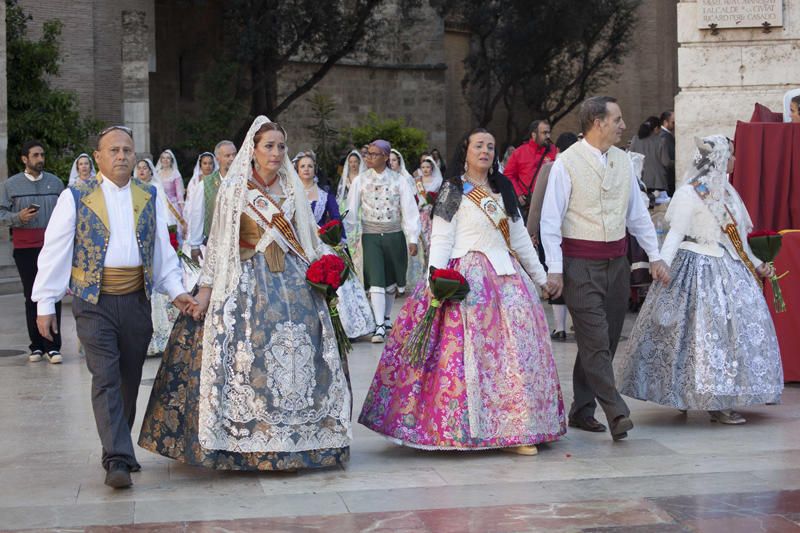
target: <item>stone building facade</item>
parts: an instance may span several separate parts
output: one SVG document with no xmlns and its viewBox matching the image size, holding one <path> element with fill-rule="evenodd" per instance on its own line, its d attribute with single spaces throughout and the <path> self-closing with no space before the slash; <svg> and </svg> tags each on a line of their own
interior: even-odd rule
<svg viewBox="0 0 800 533">
<path fill-rule="evenodd" d="M 198 107 L 196 89 L 203 72 L 214 64 L 222 49 L 222 1 L 180 2 L 165 0 L 20 0 L 20 4 L 33 18 L 28 33 L 37 38 L 44 20 L 57 18 L 63 21 L 61 74 L 53 83 L 77 93 L 82 111 L 108 124 L 125 123 L 134 127 L 139 152 L 159 151 L 180 141 L 177 125 L 180 117 L 203 112 Z M 463 62 L 469 47 L 469 35 L 446 24 L 425 1 L 414 26 L 390 25 L 382 38 L 377 57 L 350 57 L 333 68 L 314 90 L 332 97 L 337 105 L 336 128 L 341 129 L 358 124 L 370 110 L 389 118 L 404 118 L 409 125 L 428 131 L 429 141 L 447 156 L 463 133 L 475 125 L 462 92 Z M 626 59 L 613 83 L 602 91 L 619 97 L 631 135 L 646 116 L 671 108 L 677 88 L 677 47 L 676 0 L 644 0 L 630 56 Z M 291 151 L 311 148 L 312 140 L 307 128 L 314 122 L 307 96 L 296 100 L 279 118 L 289 127 Z M 298 61 L 284 71 L 278 90 L 283 94 L 314 67 Z M 498 134 L 498 143 L 503 146 L 506 116 L 500 111 L 490 128 Z M 553 133 L 578 129 L 574 114 L 559 122 Z M 388 20 L 400 20 L 395 0 L 388 0 L 382 8 Z"/>
<path fill-rule="evenodd" d="M 718 133 L 733 137 L 737 120 L 749 120 L 756 101 L 777 112 L 783 112 L 783 96 L 786 91 L 800 86 L 800 0 L 782 0 L 783 25 L 766 32 L 761 28 L 720 28 L 716 35 L 709 29 L 698 28 L 698 0 L 681 0 L 678 6 L 679 73 L 680 93 L 676 98 L 677 128 L 678 179 L 682 176 L 693 152 L 692 137 Z"/>
<path fill-rule="evenodd" d="M 397 4 L 390 0 L 382 8 L 384 17 L 390 21 L 378 44 L 377 54 L 371 57 L 348 57 L 332 68 L 321 82 L 309 93 L 296 100 L 278 118 L 288 128 L 290 151 L 311 149 L 313 142 L 308 127 L 315 123 L 308 97 L 315 91 L 332 98 L 338 107 L 334 124 L 339 130 L 359 124 L 370 110 L 384 117 L 405 119 L 406 123 L 426 130 L 433 145 L 446 145 L 444 35 L 443 22 L 427 4 L 415 15 L 420 21 L 410 28 L 391 21 L 401 20 Z M 185 3 L 156 0 L 158 68 L 151 76 L 151 118 L 153 126 L 153 145 L 158 148 L 170 146 L 179 139 L 178 117 L 185 113 L 201 113 L 197 101 L 196 89 L 203 72 L 213 65 L 224 45 L 221 24 L 224 2 Z M 278 91 L 280 100 L 315 70 L 314 66 L 297 60 L 282 71 Z"/>
<path fill-rule="evenodd" d="M 19 5 L 34 19 L 28 23 L 28 36 L 33 39 L 40 38 L 43 22 L 57 18 L 63 25 L 61 39 L 62 62 L 59 76 L 51 81 L 54 86 L 76 92 L 82 112 L 108 124 L 124 123 L 134 129 L 137 151 L 148 152 L 150 148 L 148 80 L 149 72 L 155 70 L 155 13 L 154 0 L 19 0 Z"/>
</svg>

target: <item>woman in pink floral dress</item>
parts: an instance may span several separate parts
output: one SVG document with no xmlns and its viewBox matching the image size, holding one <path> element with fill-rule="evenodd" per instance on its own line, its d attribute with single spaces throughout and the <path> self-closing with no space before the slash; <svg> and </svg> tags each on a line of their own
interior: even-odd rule
<svg viewBox="0 0 800 533">
<path fill-rule="evenodd" d="M 557 440 L 566 430 L 562 395 L 550 344 L 548 327 L 536 286 L 548 291 L 546 275 L 524 227 L 511 183 L 499 172 L 494 137 L 480 128 L 465 138 L 454 168 L 465 169 L 464 175 L 449 177 L 442 187 L 433 214 L 430 255 L 431 267 L 457 269 L 467 280 L 471 289 L 463 303 L 446 302 L 438 312 L 421 366 L 410 364 L 403 348 L 414 327 L 424 314 L 431 298 L 427 284 L 419 284 L 402 309 L 383 352 L 359 419 L 362 424 L 405 445 L 421 449 L 462 450 L 501 448 L 527 455 L 537 454 L 536 444 Z"/>
</svg>

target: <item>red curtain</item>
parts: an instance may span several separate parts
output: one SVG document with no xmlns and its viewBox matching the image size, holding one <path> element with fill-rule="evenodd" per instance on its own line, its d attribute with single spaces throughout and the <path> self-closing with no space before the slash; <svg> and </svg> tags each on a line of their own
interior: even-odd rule
<svg viewBox="0 0 800 533">
<path fill-rule="evenodd" d="M 775 263 L 776 271 L 780 275 L 788 271 L 788 275 L 779 282 L 786 305 L 786 311 L 782 313 L 774 313 L 773 296 L 770 282 L 765 283 L 765 297 L 769 306 L 778 337 L 784 373 L 784 381 L 789 382 L 800 382 L 800 231 L 791 231 L 783 233 L 783 243 Z"/>
<path fill-rule="evenodd" d="M 735 152 L 736 160 L 732 183 L 742 197 L 749 211 L 756 229 L 800 229 L 800 124 L 782 123 L 746 123 L 741 121 L 737 123 L 735 138 Z"/>
<path fill-rule="evenodd" d="M 759 103 L 755 103 L 754 110 L 749 122 L 766 122 L 783 123 L 783 117 L 782 113 L 772 112 L 769 108 Z"/>
</svg>

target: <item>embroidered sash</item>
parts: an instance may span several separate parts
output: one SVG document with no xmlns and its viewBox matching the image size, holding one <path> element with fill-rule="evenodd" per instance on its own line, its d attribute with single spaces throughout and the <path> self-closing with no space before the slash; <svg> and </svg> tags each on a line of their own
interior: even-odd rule
<svg viewBox="0 0 800 533">
<path fill-rule="evenodd" d="M 722 230 L 727 236 L 739 257 L 758 282 L 761 286 L 761 280 L 757 273 L 755 267 L 746 252 L 738 230 L 738 223 L 729 208 L 723 203 L 727 216 L 729 220 L 717 220 Z M 709 198 L 711 195 L 708 185 L 700 180 L 695 179 L 691 183 L 695 191 L 704 203 L 708 205 L 711 202 L 722 200 L 714 198 Z"/>
<path fill-rule="evenodd" d="M 293 227 L 285 217 L 281 208 L 262 187 L 252 181 L 248 181 L 248 189 L 246 209 L 246 214 L 255 220 L 265 231 L 274 230 L 273 235 L 279 236 L 289 248 L 308 263 L 310 262 L 305 253 L 294 231 Z"/>
<path fill-rule="evenodd" d="M 481 188 L 475 187 L 470 184 L 466 184 L 465 189 L 465 196 L 477 206 L 487 217 L 495 228 L 500 231 L 508 248 L 510 253 L 516 257 L 516 252 L 511 248 L 510 233 L 508 218 L 499 203 Z M 467 191 L 468 186 L 471 190 Z"/>
<path fill-rule="evenodd" d="M 186 232 L 187 230 L 187 226 L 185 221 L 174 206 L 169 198 L 165 198 L 165 202 L 170 212 L 175 218 L 180 225 L 183 231 Z"/>
<path fill-rule="evenodd" d="M 424 186 L 422 179 L 415 179 L 414 181 L 418 196 L 419 195 L 423 200 L 425 197 L 427 192 Z"/>
</svg>

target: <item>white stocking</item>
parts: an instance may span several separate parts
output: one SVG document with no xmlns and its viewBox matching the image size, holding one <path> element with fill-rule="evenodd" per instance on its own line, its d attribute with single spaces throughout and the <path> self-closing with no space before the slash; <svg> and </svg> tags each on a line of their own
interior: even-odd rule
<svg viewBox="0 0 800 533">
<path fill-rule="evenodd" d="M 383 288 L 370 288 L 370 297 L 376 324 L 380 326 L 384 324 L 384 319 L 387 299 Z"/>
</svg>

